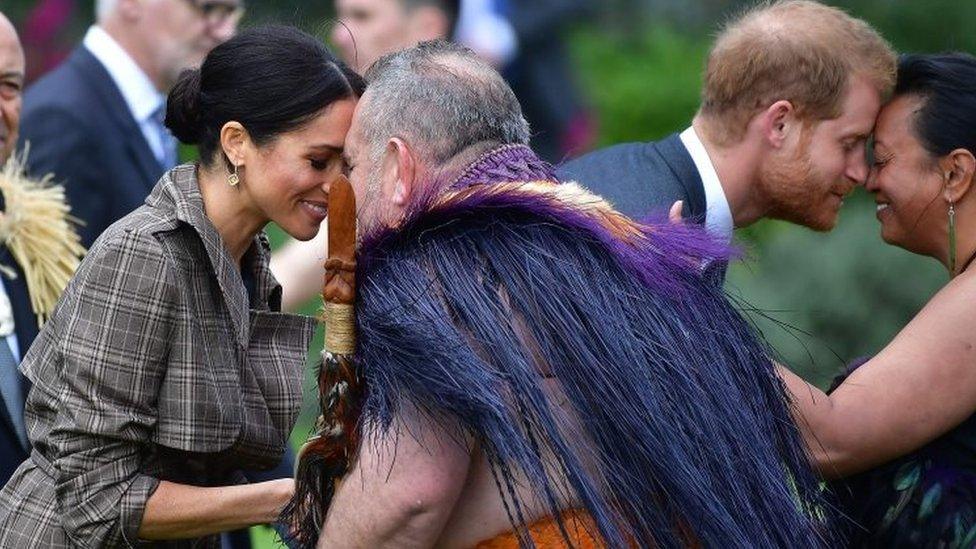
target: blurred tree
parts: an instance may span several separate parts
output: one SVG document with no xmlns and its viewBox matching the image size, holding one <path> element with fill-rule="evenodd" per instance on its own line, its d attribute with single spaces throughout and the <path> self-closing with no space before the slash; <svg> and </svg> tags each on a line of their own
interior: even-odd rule
<svg viewBox="0 0 976 549">
<path fill-rule="evenodd" d="M 580 30 L 572 42 L 572 50 L 588 95 L 599 116 L 600 124 L 600 145 L 629 141 L 658 139 L 686 126 L 697 109 L 699 101 L 700 75 L 709 44 L 701 38 L 679 33 L 666 26 L 654 26 L 633 34 L 610 35 L 591 29 Z"/>
</svg>

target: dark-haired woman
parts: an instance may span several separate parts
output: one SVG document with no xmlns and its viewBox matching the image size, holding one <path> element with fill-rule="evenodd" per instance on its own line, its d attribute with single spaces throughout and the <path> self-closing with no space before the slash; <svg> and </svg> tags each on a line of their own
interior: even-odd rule
<svg viewBox="0 0 976 549">
<path fill-rule="evenodd" d="M 280 458 L 300 405 L 300 383 L 312 327 L 310 319 L 279 313 L 281 290 L 268 269 L 269 249 L 261 228 L 272 220 L 298 240 L 314 238 L 326 212 L 330 180 L 341 172 L 341 149 L 363 81 L 311 37 L 292 28 L 268 27 L 247 31 L 211 51 L 200 69 L 185 73 L 168 98 L 167 126 L 181 141 L 199 145 L 201 164 L 179 166 L 163 176 L 144 205 L 112 226 L 96 241 L 21 367 L 33 384 L 26 406 L 26 419 L 33 451 L 0 493 L 0 547 L 129 547 L 151 539 L 163 546 L 218 546 L 216 533 L 272 521 L 294 491 L 290 478 L 242 486 L 240 469 L 274 466 Z"/>
<path fill-rule="evenodd" d="M 878 356 L 852 370 L 828 396 L 787 374 L 806 428 L 812 454 L 825 477 L 850 477 L 833 484 L 849 523 L 851 547 L 976 548 L 976 268 L 973 261 L 976 249 L 976 58 L 966 54 L 908 55 L 901 59 L 895 97 L 882 109 L 875 128 L 874 163 L 865 188 L 875 195 L 882 237 L 886 242 L 938 260 L 947 267 L 951 279 Z"/>
</svg>

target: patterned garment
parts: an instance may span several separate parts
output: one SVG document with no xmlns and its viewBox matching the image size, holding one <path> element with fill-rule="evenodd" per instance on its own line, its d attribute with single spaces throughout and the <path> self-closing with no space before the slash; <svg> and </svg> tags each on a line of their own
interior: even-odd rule
<svg viewBox="0 0 976 549">
<path fill-rule="evenodd" d="M 976 471 L 960 468 L 957 464 L 947 463 L 924 450 L 910 456 L 843 481 L 834 482 L 832 487 L 837 495 L 842 507 L 853 523 L 849 529 L 849 547 L 959 549 L 976 547 Z"/>
<path fill-rule="evenodd" d="M 34 452 L 0 493 L 0 547 L 132 547 L 140 544 L 137 536 L 145 503 L 161 479 L 206 487 L 242 483 L 240 468 L 268 468 L 279 462 L 301 403 L 301 381 L 313 325 L 309 318 L 279 313 L 281 290 L 268 268 L 269 246 L 263 234 L 256 237 L 241 264 L 254 275 L 255 289 L 250 300 L 240 272 L 205 213 L 193 166 L 184 164 L 164 175 L 144 205 L 112 226 L 96 241 L 23 363 L 21 369 L 34 385 L 26 404 L 26 421 Z M 154 544 L 161 547 L 219 547 L 219 538 L 213 537 Z"/>
<path fill-rule="evenodd" d="M 848 547 L 934 549 L 967 549 L 976 547 L 976 416 L 972 416 L 956 428 L 918 450 L 891 462 L 854 476 L 830 483 L 842 512 L 848 516 L 847 533 Z M 834 388 L 865 360 L 853 363 L 847 373 L 834 381 Z"/>
</svg>

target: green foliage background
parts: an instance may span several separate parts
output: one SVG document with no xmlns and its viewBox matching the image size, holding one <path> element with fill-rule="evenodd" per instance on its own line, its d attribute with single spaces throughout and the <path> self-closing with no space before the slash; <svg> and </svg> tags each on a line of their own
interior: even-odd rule
<svg viewBox="0 0 976 549">
<path fill-rule="evenodd" d="M 939 264 L 881 243 L 872 200 L 859 189 L 845 206 L 837 228 L 829 234 L 818 234 L 780 222 L 762 222 L 736 235 L 750 259 L 732 267 L 727 287 L 791 367 L 815 383 L 825 384 L 844 363 L 854 357 L 876 353 L 948 278 Z M 724 19 L 748 3 L 710 0 L 610 0 L 593 5 L 596 16 L 566 34 L 578 72 L 578 78 L 600 120 L 600 144 L 657 139 L 686 127 L 698 105 L 700 74 L 711 37 Z M 849 0 L 832 2 L 873 24 L 901 51 L 976 50 L 972 21 L 976 21 L 976 3 L 969 0 Z M 285 1 L 248 3 L 247 24 L 270 21 L 295 24 L 324 37 L 332 14 L 330 2 Z M 90 21 L 93 1 L 80 4 L 65 41 L 76 42 Z M 309 371 L 305 412 L 293 435 L 293 442 L 300 445 L 309 431 L 314 399 Z M 0 8 L 18 24 L 34 1 L 4 0 Z M 266 528 L 253 530 L 262 547 L 273 543 Z M 284 241 L 281 231 L 269 228 L 276 245 Z M 312 356 L 322 347 L 322 331 L 318 331 Z M 309 303 L 304 312 L 314 314 L 318 305 Z"/>
</svg>

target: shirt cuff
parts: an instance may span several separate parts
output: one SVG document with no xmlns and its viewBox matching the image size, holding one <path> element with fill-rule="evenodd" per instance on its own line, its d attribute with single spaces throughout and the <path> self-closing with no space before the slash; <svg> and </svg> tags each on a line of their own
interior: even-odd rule
<svg viewBox="0 0 976 549">
<path fill-rule="evenodd" d="M 147 475 L 138 474 L 123 495 L 120 505 L 119 523 L 121 530 L 123 541 L 129 548 L 139 547 L 143 542 L 139 540 L 138 534 L 143 518 L 146 502 L 155 491 L 159 484 L 159 479 Z"/>
</svg>

